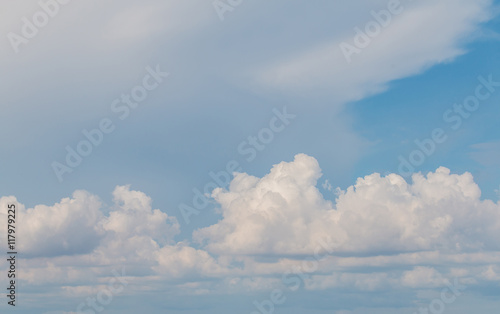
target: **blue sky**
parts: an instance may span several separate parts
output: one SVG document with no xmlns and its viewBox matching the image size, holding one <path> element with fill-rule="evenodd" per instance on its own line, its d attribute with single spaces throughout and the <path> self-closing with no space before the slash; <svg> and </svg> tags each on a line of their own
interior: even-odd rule
<svg viewBox="0 0 500 314">
<path fill-rule="evenodd" d="M 490 241 L 500 232 L 499 178 L 500 136 L 497 120 L 500 114 L 500 86 L 492 88 L 456 129 L 442 115 L 473 96 L 484 80 L 500 81 L 498 2 L 485 0 L 397 1 L 276 1 L 158 1 L 72 1 L 67 4 L 46 0 L 53 15 L 37 33 L 20 45 L 12 44 L 12 33 L 23 36 L 23 24 L 44 10 L 37 1 L 2 4 L 0 60 L 1 124 L 0 205 L 15 203 L 20 207 L 20 250 L 27 256 L 19 261 L 19 313 L 77 313 L 76 306 L 102 291 L 113 270 L 127 269 L 128 284 L 103 307 L 108 313 L 135 313 L 140 309 L 155 313 L 253 313 L 255 300 L 264 301 L 274 289 L 281 289 L 288 298 L 273 310 L 277 313 L 412 313 L 432 303 L 449 281 L 459 278 L 468 289 L 445 307 L 448 313 L 497 313 L 500 272 L 498 246 Z M 320 232 L 333 239 L 327 254 L 298 291 L 291 291 L 281 279 L 284 271 L 313 255 Z M 67 146 L 74 150 L 86 139 L 82 132 L 97 129 L 103 119 L 110 119 L 113 128 L 71 172 L 58 177 L 52 163 L 66 164 Z M 200 190 L 231 162 L 236 162 L 239 174 L 231 175 L 231 185 L 215 190 L 188 223 L 179 208 L 182 204 L 193 207 L 193 189 Z M 413 166 L 414 179 L 401 173 L 400 158 L 408 159 L 437 128 L 447 140 L 437 143 L 421 164 Z M 145 81 L 155 85 L 125 118 L 112 102 L 143 86 Z M 247 161 L 250 137 L 266 133 L 273 138 L 256 150 L 255 158 Z M 365 47 L 356 47 L 357 29 L 365 31 L 370 23 L 380 28 Z M 391 12 L 386 27 L 370 12 Z M 340 46 L 348 44 L 360 51 L 346 57 Z M 291 115 L 287 122 L 280 119 L 284 110 Z M 151 71 L 169 73 L 155 79 Z M 11 311 L 4 301 L 0 308 Z"/>
</svg>

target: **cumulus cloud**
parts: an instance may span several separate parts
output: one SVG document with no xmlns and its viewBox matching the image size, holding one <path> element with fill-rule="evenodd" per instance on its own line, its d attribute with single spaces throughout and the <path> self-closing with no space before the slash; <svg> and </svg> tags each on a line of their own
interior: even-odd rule
<svg viewBox="0 0 500 314">
<path fill-rule="evenodd" d="M 212 197 L 220 204 L 222 217 L 218 223 L 194 231 L 193 238 L 202 244 L 198 248 L 187 241 L 176 242 L 175 236 L 179 234 L 179 225 L 176 219 L 153 207 L 151 198 L 142 192 L 131 190 L 129 186 L 117 186 L 113 192 L 113 205 L 105 209 L 98 197 L 81 190 L 51 206 L 40 205 L 27 209 L 12 196 L 0 198 L 0 205 L 17 204 L 20 216 L 19 226 L 23 226 L 23 280 L 33 286 L 54 285 L 60 287 L 52 293 L 61 293 L 71 298 L 82 297 L 94 292 L 118 267 L 124 267 L 127 278 L 132 284 L 129 293 L 141 293 L 146 289 L 174 289 L 185 294 L 230 293 L 286 288 L 281 276 L 301 272 L 311 272 L 304 278 L 304 288 L 308 290 L 342 289 L 364 291 L 396 289 L 432 289 L 444 286 L 455 277 L 470 285 L 487 284 L 500 281 L 500 257 L 497 240 L 500 230 L 500 204 L 481 199 L 481 192 L 470 173 L 454 174 L 443 167 L 427 174 L 414 174 L 410 184 L 396 173 L 383 177 L 376 173 L 358 179 L 355 184 L 340 192 L 335 202 L 325 200 L 316 186 L 322 170 L 315 158 L 299 153 L 292 162 L 280 162 L 261 178 L 237 172 L 228 189 L 215 189 Z"/>
<path fill-rule="evenodd" d="M 98 224 L 103 215 L 100 211 L 101 203 L 97 197 L 85 191 L 75 191 L 72 198 L 65 198 L 52 206 L 38 205 L 33 208 L 26 209 L 23 205 L 18 203 L 15 197 L 4 197 L 0 199 L 1 208 L 7 208 L 8 203 L 17 205 L 16 215 L 19 232 L 22 236 L 18 238 L 18 249 L 28 256 L 51 256 L 81 254 L 91 252 L 98 244 L 103 231 Z"/>
<path fill-rule="evenodd" d="M 383 177 L 376 173 L 357 180 L 356 184 L 341 193 L 334 204 L 324 199 L 316 186 L 321 171 L 315 158 L 299 153 L 293 162 L 283 162 L 274 166 L 268 174 L 260 179 L 241 172 L 236 175 L 228 190 L 216 189 L 213 193 L 214 199 L 220 204 L 223 218 L 220 222 L 194 232 L 194 239 L 206 244 L 208 251 L 220 254 L 290 254 L 313 254 L 321 239 L 326 236 L 331 239 L 331 248 L 338 253 L 365 254 L 397 253 L 414 251 L 435 250 L 458 252 L 487 249 L 492 250 L 498 249 L 498 244 L 490 239 L 498 238 L 500 231 L 500 206 L 490 201 L 480 199 L 481 194 L 470 173 L 451 174 L 449 169 L 442 167 L 426 175 L 414 174 L 410 184 L 396 173 Z"/>
<path fill-rule="evenodd" d="M 159 276 L 164 280 L 180 278 L 184 276 L 209 276 L 223 272 L 218 263 L 208 252 L 192 248 L 188 242 L 177 242 L 173 239 L 180 231 L 178 220 L 157 209 L 153 209 L 151 198 L 142 192 L 131 190 L 129 186 L 117 186 L 113 192 L 113 205 L 107 210 L 97 196 L 84 191 L 76 191 L 71 198 L 66 198 L 51 206 L 40 205 L 27 209 L 13 196 L 0 198 L 0 206 L 6 209 L 8 204 L 15 204 L 19 218 L 17 222 L 18 234 L 22 234 L 18 241 L 18 249 L 26 259 L 22 279 L 32 284 L 39 285 L 49 283 L 69 284 L 77 282 L 81 284 L 65 291 L 81 291 L 75 288 L 91 288 L 90 283 L 99 282 L 100 277 L 109 275 L 116 265 L 125 265 L 135 274 Z M 6 228 L 2 225 L 2 244 L 5 240 Z M 1 213 L 2 220 L 6 220 L 6 213 Z"/>
<path fill-rule="evenodd" d="M 162 212 L 158 209 L 153 209 L 151 205 L 151 198 L 142 192 L 130 190 L 130 186 L 117 186 L 113 193 L 113 198 L 115 205 L 115 210 L 111 212 L 108 217 L 104 218 L 101 222 L 102 228 L 108 233 L 108 237 L 103 241 L 102 249 L 108 257 L 112 251 L 124 258 L 123 251 L 135 253 L 143 250 L 144 256 L 148 256 L 148 250 L 156 250 L 162 245 L 173 242 L 173 237 L 180 232 L 179 225 L 175 217 L 169 217 L 166 213 Z"/>
<path fill-rule="evenodd" d="M 128 252 L 137 255 L 141 249 L 145 250 L 158 247 L 167 243 L 172 243 L 175 235 L 179 233 L 179 225 L 175 217 L 171 217 L 157 209 L 152 210 L 151 199 L 145 194 L 138 191 L 131 191 L 129 186 L 117 186 L 113 193 L 114 199 L 114 205 L 108 216 L 103 214 L 103 206 L 98 197 L 85 191 L 75 191 L 72 198 L 65 198 L 52 206 L 40 205 L 27 209 L 13 197 L 4 197 L 0 199 L 1 205 L 17 204 L 18 224 L 22 234 L 19 243 L 19 249 L 25 255 L 31 257 L 74 255 L 93 252 L 96 254 L 105 249 L 107 257 L 115 254 L 125 258 Z"/>
<path fill-rule="evenodd" d="M 180 244 L 173 246 L 166 246 L 155 252 L 155 256 L 159 264 L 153 268 L 161 274 L 165 274 L 169 277 L 176 278 L 186 277 L 212 276 L 218 273 L 221 273 L 222 269 L 218 264 L 216 260 L 205 251 L 195 249 L 185 244 L 180 243 Z"/>
<path fill-rule="evenodd" d="M 244 173 L 237 174 L 231 183 L 228 192 L 217 188 L 213 193 L 213 198 L 221 205 L 223 220 L 212 226 L 195 231 L 194 239 L 200 241 L 207 240 L 207 249 L 217 254 L 276 254 L 289 253 L 296 254 L 313 252 L 313 247 L 324 235 L 324 222 L 330 220 L 332 204 L 324 199 L 316 187 L 316 181 L 321 175 L 321 171 L 317 162 L 314 158 L 302 154 L 296 156 L 294 161 L 290 163 L 284 162 L 274 166 L 269 174 L 262 178 L 258 178 Z"/>
</svg>

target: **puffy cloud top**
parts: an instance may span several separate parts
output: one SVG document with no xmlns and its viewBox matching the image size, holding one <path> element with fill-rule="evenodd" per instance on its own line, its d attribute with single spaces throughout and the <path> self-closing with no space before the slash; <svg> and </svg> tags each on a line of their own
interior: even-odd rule
<svg viewBox="0 0 500 314">
<path fill-rule="evenodd" d="M 449 169 L 442 167 L 426 175 L 414 174 L 410 185 L 397 173 L 383 177 L 376 173 L 357 180 L 356 184 L 341 192 L 334 205 L 326 200 L 316 187 L 321 171 L 316 160 L 304 154 L 296 155 L 294 162 L 283 162 L 273 167 L 270 173 L 261 179 L 243 173 L 237 174 L 227 191 L 220 189 L 214 191 L 213 196 L 222 208 L 223 219 L 215 225 L 195 231 L 194 238 L 201 242 L 206 241 L 206 246 L 209 251 L 220 254 L 311 254 L 322 237 L 328 236 L 332 241 L 331 249 L 339 253 L 350 252 L 356 254 L 377 254 L 385 252 L 402 252 L 437 249 L 451 251 L 461 251 L 499 248 L 491 239 L 499 236 L 500 206 L 488 200 L 480 201 L 480 188 L 474 183 L 471 173 L 451 174 Z"/>
</svg>

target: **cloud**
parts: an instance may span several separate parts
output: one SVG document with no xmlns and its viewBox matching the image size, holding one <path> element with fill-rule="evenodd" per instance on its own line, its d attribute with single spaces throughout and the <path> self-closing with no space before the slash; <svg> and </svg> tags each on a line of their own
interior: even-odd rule
<svg viewBox="0 0 500 314">
<path fill-rule="evenodd" d="M 149 3 L 138 5 L 131 2 L 126 5 L 114 16 L 109 21 L 104 28 L 103 37 L 106 41 L 118 42 L 123 40 L 132 41 L 144 40 L 146 38 L 151 38 L 155 35 L 160 34 L 164 36 L 174 37 L 182 32 L 184 35 L 188 32 L 205 25 L 215 18 L 210 10 L 204 10 L 199 8 L 211 8 L 204 5 L 203 1 L 178 2 L 169 0 L 171 1 L 149 1 Z M 191 18 L 184 18 L 187 16 Z"/>
<path fill-rule="evenodd" d="M 100 210 L 101 204 L 98 198 L 84 191 L 75 191 L 72 198 L 65 198 L 52 206 L 38 205 L 33 208 L 25 209 L 23 205 L 18 203 L 15 197 L 1 197 L 0 203 L 4 209 L 9 204 L 15 204 L 17 208 L 16 213 L 18 233 L 23 235 L 18 240 L 18 248 L 25 256 L 47 256 L 70 255 L 87 253 L 93 250 L 99 243 L 100 238 L 103 234 L 102 229 L 98 226 L 98 222 L 102 217 Z M 5 212 L 1 215 L 6 218 Z"/>
<path fill-rule="evenodd" d="M 109 213 L 109 216 L 103 218 L 100 222 L 107 235 L 101 240 L 101 245 L 92 253 L 97 263 L 144 263 L 143 265 L 147 270 L 154 262 L 153 255 L 155 251 L 159 250 L 161 246 L 174 243 L 174 236 L 180 232 L 179 223 L 175 217 L 170 217 L 165 213 L 157 209 L 152 209 L 152 199 L 143 192 L 130 190 L 130 186 L 117 186 L 113 192 L 114 210 Z"/>
<path fill-rule="evenodd" d="M 481 192 L 470 173 L 454 174 L 442 167 L 425 175 L 415 173 L 410 184 L 394 173 L 384 177 L 376 173 L 358 179 L 355 184 L 340 192 L 335 202 L 325 200 L 316 186 L 322 170 L 314 157 L 299 153 L 292 161 L 275 164 L 267 175 L 260 178 L 243 173 L 236 173 L 228 189 L 214 189 L 213 198 L 220 204 L 221 220 L 215 224 L 195 231 L 192 237 L 202 244 L 198 248 L 186 240 L 178 242 L 174 239 L 180 230 L 176 219 L 153 207 L 151 198 L 141 191 L 131 190 L 130 186 L 117 186 L 113 192 L 113 204 L 106 209 L 97 196 L 84 191 L 76 191 L 71 198 L 66 198 L 51 206 L 40 205 L 27 209 L 12 196 L 0 198 L 0 207 L 13 203 L 18 205 L 24 243 L 22 247 L 22 280 L 35 289 L 51 288 L 42 295 L 63 295 L 72 299 L 84 298 L 95 293 L 112 275 L 114 270 L 123 268 L 130 285 L 124 295 L 141 295 L 147 291 L 171 291 L 183 295 L 230 294 L 291 288 L 281 278 L 300 272 L 305 273 L 303 286 L 307 291 L 325 290 L 369 292 L 402 289 L 419 291 L 443 287 L 455 277 L 468 285 L 490 285 L 500 280 L 498 241 L 500 226 L 500 203 L 480 199 Z M 0 261 L 0 268 L 7 268 L 6 261 Z"/>
<path fill-rule="evenodd" d="M 302 154 L 296 156 L 294 162 L 288 163 L 284 162 L 274 166 L 269 174 L 260 179 L 243 173 L 236 174 L 227 192 L 221 189 L 214 190 L 213 197 L 221 206 L 223 218 L 220 222 L 212 226 L 195 231 L 193 238 L 199 241 L 208 240 L 207 249 L 212 252 L 219 254 L 278 254 L 289 253 L 293 254 L 308 253 L 313 250 L 312 246 L 323 236 L 325 228 L 322 224 L 330 219 L 329 214 L 332 208 L 332 204 L 324 199 L 321 194 L 315 186 L 317 180 L 321 175 L 319 165 L 314 158 Z"/>
<path fill-rule="evenodd" d="M 469 157 L 484 166 L 489 167 L 496 167 L 498 163 L 500 156 L 500 141 L 495 141 L 497 142 L 493 142 L 481 143 L 475 144 L 470 147 L 473 151 L 469 152 Z"/>
<path fill-rule="evenodd" d="M 151 198 L 142 192 L 130 190 L 130 186 L 117 186 L 113 193 L 116 210 L 111 212 L 109 216 L 103 222 L 103 227 L 105 231 L 113 232 L 113 238 L 128 239 L 137 236 L 147 236 L 156 242 L 163 244 L 172 242 L 174 236 L 180 232 L 180 228 L 178 222 L 174 217 L 170 217 L 158 209 L 152 209 L 152 202 Z"/>
<path fill-rule="evenodd" d="M 218 254 L 254 255 L 259 254 L 281 255 L 312 254 L 320 240 L 326 236 L 331 239 L 331 248 L 338 254 L 375 254 L 433 250 L 460 252 L 485 249 L 492 250 L 498 249 L 498 244 L 491 240 L 500 236 L 500 206 L 488 200 L 480 201 L 481 192 L 469 172 L 458 175 L 443 167 L 424 175 L 414 174 L 410 185 L 399 175 L 393 174 L 383 177 L 376 173 L 357 180 L 356 184 L 341 193 L 334 204 L 324 199 L 316 186 L 321 170 L 315 158 L 299 153 L 292 162 L 283 162 L 273 167 L 269 173 L 260 179 L 243 173 L 237 173 L 228 190 L 216 189 L 212 196 L 220 204 L 223 219 L 214 225 L 194 231 L 193 239 L 205 244 L 208 251 Z"/>
<path fill-rule="evenodd" d="M 2 206 L 9 204 L 16 204 L 17 210 L 19 232 L 23 234 L 19 241 L 19 249 L 25 256 L 34 257 L 74 255 L 87 253 L 102 254 L 109 257 L 115 255 L 125 258 L 128 252 L 135 255 L 143 251 L 146 257 L 148 249 L 156 249 L 161 245 L 173 242 L 173 237 L 180 232 L 177 220 L 158 210 L 151 207 L 151 199 L 143 193 L 138 191 L 131 191 L 129 186 L 117 186 L 113 193 L 114 199 L 114 205 L 108 217 L 103 214 L 103 206 L 98 197 L 85 191 L 75 191 L 72 198 L 65 198 L 52 206 L 40 205 L 27 209 L 13 197 L 2 197 L 0 201 Z"/>
<path fill-rule="evenodd" d="M 387 90 L 387 84 L 391 81 L 417 74 L 434 65 L 449 61 L 464 53 L 464 44 L 467 38 L 477 30 L 480 23 L 487 21 L 491 17 L 489 12 L 492 2 L 488 0 L 469 1 L 465 0 L 453 0 L 435 1 L 428 0 L 411 3 L 401 1 L 403 12 L 398 15 L 393 15 L 390 24 L 373 38 L 368 46 L 352 56 L 352 62 L 348 63 L 339 45 L 344 42 L 353 45 L 354 31 L 340 36 L 338 34 L 330 40 L 319 43 L 305 52 L 293 54 L 269 64 L 263 67 L 255 73 L 258 82 L 263 86 L 277 88 L 283 91 L 305 93 L 312 91 L 316 93 L 327 93 L 335 100 L 343 102 L 357 100 L 369 95 Z M 352 26 L 365 30 L 365 24 L 375 20 L 368 10 L 366 23 Z M 379 7 L 376 12 L 387 7 Z"/>
<path fill-rule="evenodd" d="M 192 277 L 196 278 L 200 276 L 210 276 L 221 272 L 221 268 L 217 263 L 213 257 L 209 255 L 206 251 L 198 250 L 181 243 L 181 244 L 173 246 L 166 246 L 155 252 L 156 258 L 159 264 L 153 268 L 160 273 L 172 278 Z"/>
<path fill-rule="evenodd" d="M 435 269 L 431 267 L 415 267 L 413 270 L 404 272 L 402 279 L 402 285 L 404 286 L 416 288 L 419 287 L 438 287 L 444 285 L 444 279 L 442 275 Z"/>
<path fill-rule="evenodd" d="M 187 276 L 210 276 L 222 271 L 217 261 L 205 251 L 192 248 L 188 242 L 175 242 L 174 238 L 180 231 L 178 220 L 157 209 L 152 209 L 152 199 L 143 192 L 131 190 L 129 186 L 117 186 L 113 192 L 113 204 L 109 209 L 109 214 L 105 214 L 106 209 L 98 197 L 85 191 L 75 191 L 72 198 L 66 198 L 51 206 L 40 205 L 27 209 L 12 196 L 0 198 L 0 206 L 6 209 L 8 204 L 16 204 L 19 219 L 17 222 L 18 234 L 22 234 L 19 241 L 19 249 L 28 266 L 23 269 L 23 280 L 38 285 L 49 283 L 98 283 L 101 276 L 108 276 L 116 265 L 126 265 L 132 273 L 139 274 L 160 275 L 164 280 L 180 278 Z M 6 220 L 6 214 L 1 213 L 2 220 Z M 2 226 L 2 235 L 6 234 L 6 229 Z"/>
</svg>

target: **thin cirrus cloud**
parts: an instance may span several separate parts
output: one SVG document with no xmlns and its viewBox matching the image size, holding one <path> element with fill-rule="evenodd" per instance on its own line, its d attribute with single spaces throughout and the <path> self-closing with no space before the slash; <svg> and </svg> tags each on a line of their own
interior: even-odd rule
<svg viewBox="0 0 500 314">
<path fill-rule="evenodd" d="M 270 63 L 254 72 L 256 79 L 256 84 L 288 91 L 294 91 L 304 93 L 311 91 L 333 95 L 334 99 L 341 102 L 357 100 L 372 94 L 386 90 L 388 82 L 417 74 L 434 65 L 452 60 L 465 52 L 463 46 L 465 39 L 478 29 L 479 24 L 488 20 L 492 17 L 490 13 L 492 2 L 488 0 L 469 1 L 463 0 L 457 1 L 447 0 L 445 1 L 422 1 L 410 3 L 401 0 L 400 14 L 391 16 L 391 21 L 386 28 L 382 27 L 380 34 L 373 38 L 366 48 L 361 49 L 360 53 L 351 55 L 351 63 L 347 61 L 340 47 L 341 43 L 348 43 L 353 45 L 354 31 L 334 38 L 328 42 L 323 42 L 308 51 L 298 54 L 290 53 L 289 57 Z M 364 30 L 366 24 L 352 25 Z M 366 23 L 376 19 L 369 15 Z"/>
</svg>

